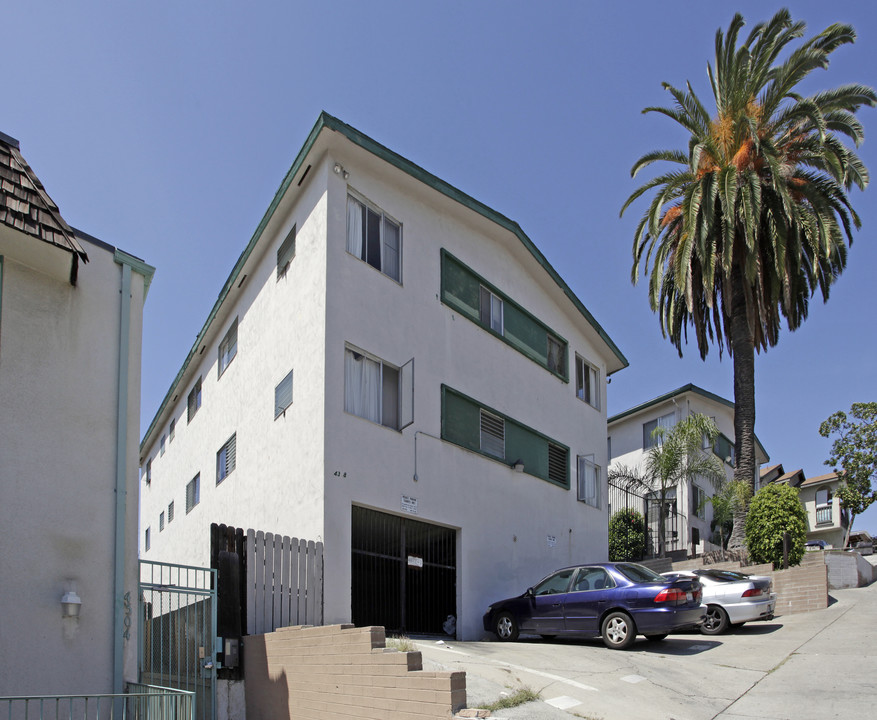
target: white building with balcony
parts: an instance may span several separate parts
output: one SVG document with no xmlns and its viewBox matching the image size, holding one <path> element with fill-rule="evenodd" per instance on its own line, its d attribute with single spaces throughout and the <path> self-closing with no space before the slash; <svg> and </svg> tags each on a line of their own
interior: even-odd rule
<svg viewBox="0 0 877 720">
<path fill-rule="evenodd" d="M 141 557 L 203 566 L 209 562 L 209 527 L 212 522 L 323 541 L 325 549 L 324 621 L 385 625 L 388 631 L 440 632 L 447 615 L 455 615 L 459 638 L 481 637 L 481 616 L 489 602 L 521 591 L 558 566 L 606 559 L 606 377 L 628 365 L 620 350 L 518 225 L 337 119 L 322 114 L 221 290 L 220 295 L 141 443 Z"/>
</svg>

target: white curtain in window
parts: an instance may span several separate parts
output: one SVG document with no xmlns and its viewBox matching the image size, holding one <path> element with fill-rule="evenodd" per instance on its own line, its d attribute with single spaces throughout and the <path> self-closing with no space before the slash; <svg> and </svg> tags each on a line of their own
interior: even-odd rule
<svg viewBox="0 0 877 720">
<path fill-rule="evenodd" d="M 587 456 L 579 456 L 578 461 L 579 495 L 579 500 L 595 507 L 599 507 L 599 467 Z"/>
<path fill-rule="evenodd" d="M 361 354 L 347 349 L 345 359 L 345 410 L 351 413 L 377 423 L 381 423 L 381 404 L 380 400 L 381 382 L 381 367 L 379 363 L 367 358 Z"/>
<path fill-rule="evenodd" d="M 348 195 L 347 210 L 348 219 L 347 240 L 347 251 L 357 257 L 362 257 L 363 228 L 362 225 L 362 208 L 361 204 Z"/>
</svg>

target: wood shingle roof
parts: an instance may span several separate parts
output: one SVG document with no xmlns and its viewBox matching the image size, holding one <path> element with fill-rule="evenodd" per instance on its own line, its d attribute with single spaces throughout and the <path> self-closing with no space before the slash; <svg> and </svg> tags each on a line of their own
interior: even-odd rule
<svg viewBox="0 0 877 720">
<path fill-rule="evenodd" d="M 72 252 L 87 262 L 87 254 L 75 237 L 75 233 L 62 217 L 56 204 L 52 201 L 42 184 L 20 153 L 18 141 L 0 132 L 0 224 L 13 228 L 25 234 Z"/>
</svg>

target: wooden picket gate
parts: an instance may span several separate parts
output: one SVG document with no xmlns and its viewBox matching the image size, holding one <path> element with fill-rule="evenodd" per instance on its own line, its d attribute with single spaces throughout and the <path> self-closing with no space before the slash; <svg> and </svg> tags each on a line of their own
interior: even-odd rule
<svg viewBox="0 0 877 720">
<path fill-rule="evenodd" d="M 250 635 L 270 632 L 281 627 L 300 625 L 323 625 L 323 543 L 259 531 L 247 530 L 245 545 L 246 559 L 245 587 L 247 614 L 246 634 Z"/>
</svg>

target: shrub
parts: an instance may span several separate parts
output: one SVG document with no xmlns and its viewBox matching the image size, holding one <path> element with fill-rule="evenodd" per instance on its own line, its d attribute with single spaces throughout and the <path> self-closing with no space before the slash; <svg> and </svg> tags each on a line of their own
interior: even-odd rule
<svg viewBox="0 0 877 720">
<path fill-rule="evenodd" d="M 783 533 L 788 532 L 790 536 L 790 545 L 788 557 L 790 566 L 799 564 L 804 554 L 807 522 L 805 510 L 800 502 L 797 489 L 783 484 L 770 484 L 758 491 L 754 496 L 751 502 L 745 524 L 745 535 L 750 558 L 755 563 L 773 563 L 775 568 L 781 567 L 783 559 Z"/>
<path fill-rule="evenodd" d="M 636 561 L 643 558 L 646 543 L 645 522 L 642 514 L 635 510 L 625 508 L 613 514 L 609 524 L 609 560 L 617 562 L 622 561 Z"/>
</svg>

